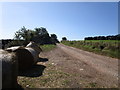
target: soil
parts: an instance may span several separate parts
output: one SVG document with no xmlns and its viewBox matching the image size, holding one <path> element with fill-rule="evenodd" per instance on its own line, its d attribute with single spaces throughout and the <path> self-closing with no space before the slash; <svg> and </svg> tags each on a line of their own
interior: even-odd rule
<svg viewBox="0 0 120 90">
<path fill-rule="evenodd" d="M 44 58 L 48 58 L 49 61 L 47 62 L 43 62 L 39 64 L 48 65 L 44 63 L 52 63 L 54 65 L 54 69 L 56 70 L 60 70 L 72 76 L 70 77 L 69 80 L 68 86 L 74 88 L 80 87 L 81 88 L 88 88 L 92 87 L 101 88 L 114 88 L 118 87 L 118 59 L 108 57 L 100 55 L 94 54 L 95 53 L 85 51 L 75 48 L 63 45 L 64 44 L 57 44 L 57 48 L 54 49 L 49 52 L 44 52 L 40 54 L 40 57 Z"/>
</svg>

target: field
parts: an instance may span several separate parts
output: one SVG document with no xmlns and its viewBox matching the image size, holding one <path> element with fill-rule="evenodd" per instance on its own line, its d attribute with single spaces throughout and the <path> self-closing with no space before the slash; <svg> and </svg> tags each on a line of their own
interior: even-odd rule
<svg viewBox="0 0 120 90">
<path fill-rule="evenodd" d="M 88 51 L 103 55 L 110 56 L 111 57 L 120 59 L 120 41 L 116 40 L 82 40 L 80 41 L 62 41 L 63 44 L 74 47 Z"/>
</svg>

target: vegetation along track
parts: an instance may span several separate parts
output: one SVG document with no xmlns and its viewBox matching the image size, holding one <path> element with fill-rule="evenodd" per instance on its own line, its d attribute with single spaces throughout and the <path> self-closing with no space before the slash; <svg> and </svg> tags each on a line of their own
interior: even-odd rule
<svg viewBox="0 0 120 90">
<path fill-rule="evenodd" d="M 46 67 L 43 72 L 42 76 L 34 77 L 29 77 L 19 76 L 18 79 L 19 84 L 24 87 L 28 86 L 30 88 L 34 87 L 35 88 L 75 88 L 79 88 L 77 87 L 84 88 L 117 88 L 118 86 L 118 60 L 116 59 L 100 55 L 95 54 L 91 52 L 84 51 L 76 48 L 71 47 L 61 44 L 57 44 L 56 48 L 55 48 L 50 51 L 46 52 L 42 52 L 40 55 L 41 58 L 46 58 L 49 60 L 45 62 L 38 62 L 37 65 L 42 65 Z M 40 74 L 38 72 L 36 73 Z M 39 72 L 39 69 L 37 69 L 38 70 Z M 33 82 L 35 83 L 32 83 Z"/>
</svg>

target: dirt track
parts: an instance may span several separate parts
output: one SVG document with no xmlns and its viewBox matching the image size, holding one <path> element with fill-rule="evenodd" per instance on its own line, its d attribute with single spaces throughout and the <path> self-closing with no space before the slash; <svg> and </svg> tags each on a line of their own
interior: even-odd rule
<svg viewBox="0 0 120 90">
<path fill-rule="evenodd" d="M 72 47 L 66 46 L 62 44 L 57 44 L 57 48 L 47 53 L 47 52 L 41 54 L 42 57 L 47 58 L 48 58 L 50 63 L 54 64 L 55 68 L 56 68 L 64 72 L 69 73 L 72 77 L 70 80 L 69 87 L 79 87 L 83 88 L 90 87 L 105 87 L 109 88 L 118 87 L 118 60 L 113 58 L 108 57 L 99 55 L 89 52 L 78 49 Z"/>
</svg>

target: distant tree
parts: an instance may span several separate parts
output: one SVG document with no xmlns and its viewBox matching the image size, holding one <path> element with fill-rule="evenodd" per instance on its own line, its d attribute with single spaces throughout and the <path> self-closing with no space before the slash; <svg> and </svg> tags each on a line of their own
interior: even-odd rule
<svg viewBox="0 0 120 90">
<path fill-rule="evenodd" d="M 105 36 L 101 36 L 101 40 L 106 40 L 106 37 Z"/>
<path fill-rule="evenodd" d="M 20 40 L 22 38 L 20 34 L 20 31 L 17 31 L 15 34 L 14 39 L 16 40 Z"/>
<path fill-rule="evenodd" d="M 33 39 L 32 40 L 37 43 L 42 44 L 52 44 L 52 42 L 48 32 L 47 32 L 46 28 L 42 27 L 38 28 L 35 28 L 35 35 Z"/>
<path fill-rule="evenodd" d="M 102 36 L 90 37 L 85 37 L 85 40 L 120 40 L 120 34 L 116 35 L 112 35 L 106 36 Z"/>
<path fill-rule="evenodd" d="M 29 44 L 29 40 L 30 42 L 35 35 L 35 31 L 28 29 L 24 28 L 26 27 L 24 25 L 22 28 L 15 32 L 15 33 L 14 39 L 17 40 L 24 40 L 25 46 L 28 42 Z"/>
<path fill-rule="evenodd" d="M 85 40 L 93 40 L 93 37 L 86 37 Z"/>
<path fill-rule="evenodd" d="M 60 41 L 57 40 L 57 36 L 55 34 L 51 34 L 51 38 L 49 35 L 48 30 L 47 32 L 46 28 L 42 27 L 38 28 L 36 28 L 33 30 L 27 29 L 23 26 L 21 29 L 15 32 L 15 36 L 14 39 L 17 40 L 24 40 L 26 44 L 30 41 L 33 41 L 40 44 L 52 44 Z"/>
<path fill-rule="evenodd" d="M 62 41 L 67 41 L 67 38 L 66 37 L 62 37 Z"/>
<path fill-rule="evenodd" d="M 38 35 L 42 35 L 40 36 L 48 34 L 47 30 L 45 29 L 47 28 L 41 27 L 39 28 L 35 28 L 35 32 L 37 33 L 34 34 Z"/>
<path fill-rule="evenodd" d="M 116 34 L 116 39 L 119 40 L 120 40 L 120 34 L 118 34 L 117 36 Z"/>
<path fill-rule="evenodd" d="M 51 38 L 57 39 L 57 38 L 56 34 L 51 34 Z"/>
<path fill-rule="evenodd" d="M 51 34 L 51 39 L 53 43 L 59 43 L 58 38 L 57 40 L 57 35 L 55 34 Z"/>
</svg>

